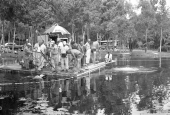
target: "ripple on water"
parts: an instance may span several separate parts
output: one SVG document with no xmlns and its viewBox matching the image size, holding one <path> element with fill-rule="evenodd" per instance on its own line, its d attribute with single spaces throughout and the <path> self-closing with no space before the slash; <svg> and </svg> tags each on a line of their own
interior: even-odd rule
<svg viewBox="0 0 170 115">
<path fill-rule="evenodd" d="M 141 66 L 139 67 L 131 67 L 127 66 L 129 67 L 120 67 L 112 68 L 112 69 L 107 71 L 107 73 L 115 72 L 113 73 L 117 72 L 130 73 L 150 73 L 158 71 L 156 70 L 158 69 L 153 67 L 149 68 L 146 68 Z"/>
</svg>

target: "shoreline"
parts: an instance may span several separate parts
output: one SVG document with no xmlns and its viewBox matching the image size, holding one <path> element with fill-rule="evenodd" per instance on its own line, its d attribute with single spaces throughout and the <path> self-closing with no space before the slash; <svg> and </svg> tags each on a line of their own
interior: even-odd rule
<svg viewBox="0 0 170 115">
<path fill-rule="evenodd" d="M 111 51 L 113 56 L 117 56 L 120 57 L 129 55 L 128 56 L 143 58 L 157 58 L 161 57 L 166 58 L 170 58 L 170 52 L 160 52 L 153 50 L 147 50 L 146 54 L 145 51 L 146 50 L 134 49 L 131 53 L 129 50 L 123 51 L 118 50 L 120 51 Z M 21 59 L 23 56 L 23 52 L 19 52 L 18 54 L 10 53 L 5 53 L 1 54 L 0 58 L 1 57 L 2 58 L 6 58 Z M 100 55 L 100 59 L 104 59 L 105 56 L 107 52 L 107 50 L 101 50 L 99 54 Z"/>
</svg>

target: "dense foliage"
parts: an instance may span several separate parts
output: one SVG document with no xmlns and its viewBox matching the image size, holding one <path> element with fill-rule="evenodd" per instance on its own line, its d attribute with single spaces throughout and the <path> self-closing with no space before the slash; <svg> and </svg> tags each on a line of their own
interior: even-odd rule
<svg viewBox="0 0 170 115">
<path fill-rule="evenodd" d="M 1 31 L 1 36 L 4 35 L 5 41 L 9 40 L 12 41 L 13 37 L 17 37 L 16 39 L 24 40 L 29 37 L 30 26 L 34 27 L 33 28 L 33 32 L 35 35 L 35 30 L 42 32 L 53 24 L 57 23 L 67 29 L 77 41 L 82 37 L 83 33 L 85 33 L 85 37 L 94 40 L 98 37 L 106 40 L 113 39 L 119 39 L 123 45 L 124 44 L 128 43 L 130 39 L 134 41 L 138 47 L 146 46 L 152 48 L 158 48 L 160 44 L 160 38 L 162 38 L 162 45 L 167 45 L 169 42 L 169 29 L 170 25 L 168 9 L 166 5 L 166 0 L 140 0 L 138 6 L 134 6 L 126 0 L 34 0 L 1 0 L 0 3 L 1 7 L 0 8 L 1 30 L 3 25 L 3 31 Z M 141 13 L 136 13 L 135 10 L 141 10 Z M 16 33 L 16 36 L 13 34 Z"/>
</svg>

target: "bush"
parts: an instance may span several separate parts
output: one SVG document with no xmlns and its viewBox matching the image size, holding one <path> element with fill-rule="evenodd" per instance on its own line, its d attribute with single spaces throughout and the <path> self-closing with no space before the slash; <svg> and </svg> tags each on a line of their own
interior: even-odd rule
<svg viewBox="0 0 170 115">
<path fill-rule="evenodd" d="M 167 52 L 168 50 L 168 46 L 162 46 L 161 49 L 162 52 Z M 160 46 L 158 49 L 158 52 L 160 52 Z"/>
</svg>

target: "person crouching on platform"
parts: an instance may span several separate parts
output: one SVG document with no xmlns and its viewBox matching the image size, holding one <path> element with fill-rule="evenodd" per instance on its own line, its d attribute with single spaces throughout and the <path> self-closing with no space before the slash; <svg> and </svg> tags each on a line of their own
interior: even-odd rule
<svg viewBox="0 0 170 115">
<path fill-rule="evenodd" d="M 79 72 L 79 71 L 81 67 L 81 60 L 83 56 L 83 55 L 79 50 L 75 49 L 70 49 L 66 52 L 69 54 L 71 54 L 75 61 L 74 60 L 75 64 L 74 63 L 75 66 L 77 71 Z"/>
<path fill-rule="evenodd" d="M 105 56 L 105 62 L 107 63 L 112 61 L 112 55 L 109 50 L 108 52 Z"/>
<path fill-rule="evenodd" d="M 59 61 L 59 54 L 58 47 L 55 43 L 55 41 L 51 41 L 52 45 L 51 43 L 51 62 L 53 67 L 52 68 L 53 71 L 57 70 L 58 65 Z"/>
<path fill-rule="evenodd" d="M 67 52 L 69 49 L 70 48 L 66 45 L 66 41 L 63 41 L 63 45 L 64 46 L 60 47 L 61 57 L 61 68 L 62 70 L 60 71 L 64 71 L 68 72 L 69 67 L 68 64 L 68 59 Z"/>
</svg>

